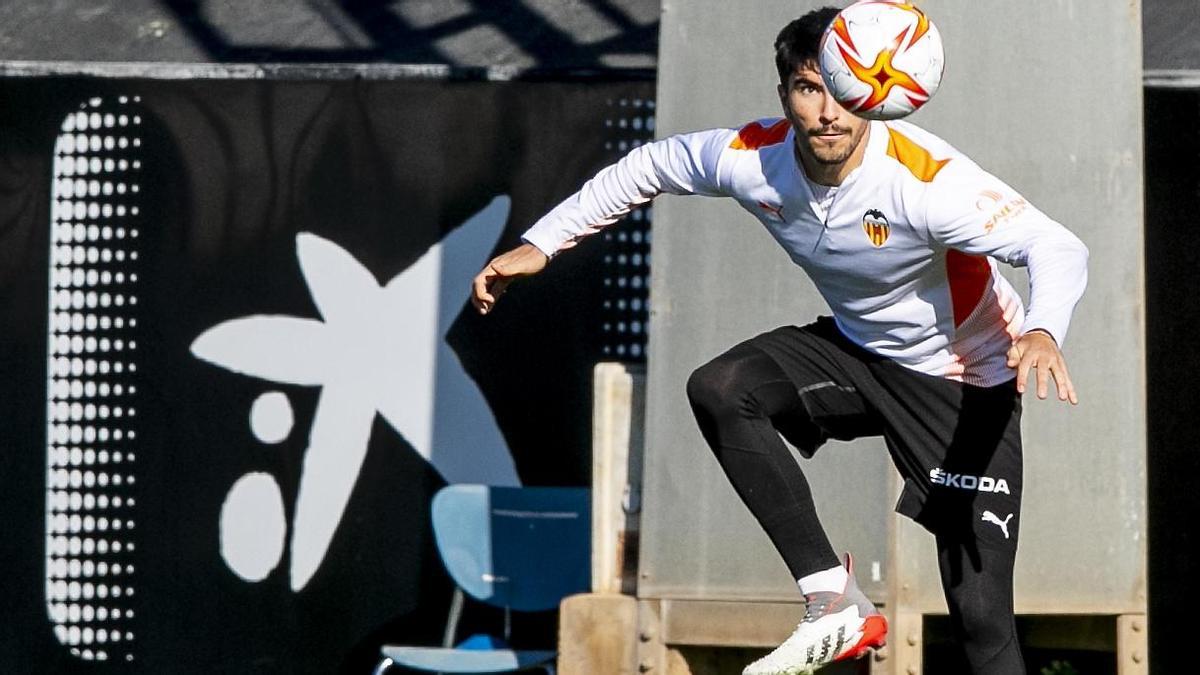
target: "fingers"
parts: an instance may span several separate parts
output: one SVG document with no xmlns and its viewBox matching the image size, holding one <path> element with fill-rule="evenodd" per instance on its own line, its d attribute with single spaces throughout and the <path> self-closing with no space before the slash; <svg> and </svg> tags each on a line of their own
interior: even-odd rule
<svg viewBox="0 0 1200 675">
<path fill-rule="evenodd" d="M 1034 365 L 1035 361 L 1031 355 L 1027 355 L 1021 354 L 1018 350 L 1017 376 L 1016 380 L 1017 384 L 1017 392 L 1023 394 L 1026 390 L 1026 383 L 1028 378 L 1030 367 Z"/>
<path fill-rule="evenodd" d="M 1064 360 L 1059 354 L 1048 354 L 1035 350 L 1029 350 L 1022 352 L 1016 346 L 1008 352 L 1008 367 L 1017 367 L 1017 377 L 1016 386 L 1018 393 L 1025 393 L 1031 369 L 1035 379 L 1035 393 L 1039 399 L 1046 399 L 1050 392 L 1050 383 L 1053 378 L 1056 393 L 1059 400 L 1068 401 L 1073 405 L 1078 405 L 1078 397 Z"/>
<path fill-rule="evenodd" d="M 513 280 L 513 277 L 505 276 L 490 263 L 482 272 L 475 277 L 472 284 L 471 303 L 480 314 L 488 314 Z"/>
<path fill-rule="evenodd" d="M 529 244 L 524 244 L 495 258 L 474 278 L 472 285 L 471 303 L 480 314 L 488 314 L 493 308 L 512 281 L 520 277 L 536 274 L 546 267 L 549 258 L 535 247 Z"/>
<path fill-rule="evenodd" d="M 472 304 L 480 314 L 487 314 L 495 304 L 497 298 L 490 289 L 497 274 L 490 264 L 473 279 L 471 299 Z"/>
<path fill-rule="evenodd" d="M 1066 368 L 1066 364 L 1060 359 L 1055 365 L 1052 371 L 1057 387 L 1059 400 L 1068 401 L 1073 405 L 1078 405 L 1078 398 L 1074 387 Z"/>
<path fill-rule="evenodd" d="M 1007 367 L 1014 368 L 1019 365 L 1021 356 L 1021 350 L 1015 342 L 1007 352 Z"/>
<path fill-rule="evenodd" d="M 1034 366 L 1036 382 L 1036 391 L 1038 399 L 1045 399 L 1048 394 L 1048 382 L 1050 378 L 1050 365 L 1047 363 L 1041 363 L 1034 361 L 1033 366 Z"/>
<path fill-rule="evenodd" d="M 1037 392 L 1038 399 L 1046 399 L 1049 393 L 1049 380 L 1053 378 L 1058 399 L 1062 401 L 1068 401 L 1073 405 L 1078 405 L 1078 396 L 1066 368 L 1065 362 L 1059 358 L 1048 358 L 1033 364 L 1036 370 Z"/>
</svg>

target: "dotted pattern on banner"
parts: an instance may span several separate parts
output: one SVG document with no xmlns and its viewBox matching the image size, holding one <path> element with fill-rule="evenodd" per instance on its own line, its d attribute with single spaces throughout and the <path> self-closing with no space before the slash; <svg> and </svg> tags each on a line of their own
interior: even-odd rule
<svg viewBox="0 0 1200 675">
<path fill-rule="evenodd" d="M 46 600 L 55 635 L 76 656 L 87 661 L 133 660 L 134 576 L 137 438 L 137 365 L 138 241 L 141 218 L 139 196 L 143 154 L 138 97 L 93 98 L 65 117 L 55 144 L 50 249 L 47 421 Z"/>
<path fill-rule="evenodd" d="M 603 333 L 602 360 L 645 362 L 648 333 L 652 206 L 648 204 L 636 208 L 622 221 L 606 229 L 603 235 L 605 243 L 604 264 L 604 289 L 600 328 Z M 608 100 L 609 110 L 605 120 L 605 146 L 608 162 L 615 162 L 633 149 L 653 139 L 655 124 L 655 104 L 654 100 L 633 98 Z"/>
</svg>

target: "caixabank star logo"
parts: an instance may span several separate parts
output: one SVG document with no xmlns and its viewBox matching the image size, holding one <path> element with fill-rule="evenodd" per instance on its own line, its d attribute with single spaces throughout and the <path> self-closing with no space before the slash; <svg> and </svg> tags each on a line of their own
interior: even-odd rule
<svg viewBox="0 0 1200 675">
<path fill-rule="evenodd" d="M 486 262 L 454 251 L 471 239 L 495 242 L 508 216 L 510 200 L 502 195 L 396 277 L 381 285 L 353 256 L 333 242 L 304 232 L 295 239 L 300 268 L 322 318 L 264 315 L 233 318 L 199 335 L 190 348 L 198 358 L 233 372 L 261 380 L 265 386 L 280 383 L 320 388 L 291 528 L 289 577 L 292 590 L 302 590 L 321 564 L 356 483 L 378 414 L 449 482 L 513 485 L 519 483 L 513 461 L 482 397 L 446 347 L 443 332 L 449 325 L 431 312 L 441 273 L 463 279 Z M 221 550 L 230 569 L 249 582 L 264 579 L 281 560 L 287 528 L 283 496 L 273 476 L 257 472 L 244 475 L 230 490 L 221 515 Z M 457 445 L 434 432 L 434 402 L 428 395 L 439 361 L 446 365 L 442 375 L 459 381 L 453 387 L 475 393 L 469 404 L 455 410 L 460 422 L 491 434 L 472 447 Z M 268 445 L 290 435 L 294 411 L 284 393 L 266 390 L 249 411 L 254 436 Z M 447 259 L 469 267 L 444 270 Z"/>
<path fill-rule="evenodd" d="M 447 343 L 446 334 L 465 300 L 465 284 L 492 253 L 509 217 L 512 199 L 501 193 L 383 284 L 346 247 L 312 232 L 296 234 L 291 253 L 303 278 L 285 283 L 306 287 L 317 317 L 275 313 L 266 297 L 260 313 L 225 318 L 193 336 L 187 351 L 217 378 L 248 378 L 261 390 L 241 419 L 261 448 L 233 447 L 221 429 L 196 430 L 222 452 L 263 452 L 296 435 L 308 439 L 301 454 L 281 463 L 300 467 L 293 500 L 281 488 L 297 477 L 248 470 L 227 486 L 214 528 L 220 535 L 204 545 L 217 549 L 230 577 L 244 583 L 261 583 L 286 561 L 287 583 L 293 593 L 302 592 L 326 559 L 357 483 L 373 432 L 389 427 L 447 483 L 519 484 L 514 461 L 486 400 Z M 147 356 L 147 341 L 169 351 L 157 317 L 141 300 L 164 265 L 155 258 L 155 226 L 146 209 L 144 111 L 139 97 L 91 98 L 63 120 L 54 150 L 49 259 L 46 426 L 45 601 L 55 637 L 78 660 L 98 662 L 135 662 L 142 587 L 140 555 L 159 544 L 141 534 L 146 519 L 189 521 L 208 506 L 180 500 L 169 505 L 176 512 L 143 511 L 142 482 L 186 481 L 190 478 L 142 471 L 145 455 L 164 452 L 158 443 L 176 444 L 162 419 L 148 419 L 148 387 L 163 395 L 161 380 L 173 378 Z M 317 402 L 311 416 L 300 416 L 287 390 L 314 388 Z M 187 299 L 180 297 L 175 311 L 184 311 Z"/>
<path fill-rule="evenodd" d="M 7 419 L 1 444 L 10 487 L 0 494 L 6 522 L 6 625 L 19 626 L 0 642 L 0 661 L 16 672 L 90 673 L 325 672 L 370 671 L 375 644 L 402 639 L 438 643 L 454 591 L 431 532 L 431 498 L 450 483 L 580 485 L 587 481 L 591 370 L 596 360 L 644 355 L 649 213 L 591 240 L 508 297 L 498 316 L 481 317 L 468 306 L 469 282 L 487 260 L 513 245 L 533 219 L 615 154 L 646 140 L 652 116 L 644 83 L 599 83 L 592 89 L 548 84 L 535 96 L 505 83 L 458 84 L 408 81 L 31 81 L 5 82 L 0 180 L 8 208 L 0 209 L 0 275 L 6 290 L 0 313 L 6 334 L 0 391 Z M 547 123 L 599 131 L 546 136 Z"/>
</svg>

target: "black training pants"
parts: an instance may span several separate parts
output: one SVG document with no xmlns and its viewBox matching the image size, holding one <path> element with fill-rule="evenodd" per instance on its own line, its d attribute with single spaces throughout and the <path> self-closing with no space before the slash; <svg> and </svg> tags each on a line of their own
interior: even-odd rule
<svg viewBox="0 0 1200 675">
<path fill-rule="evenodd" d="M 796 579 L 839 563 L 817 517 L 808 482 L 780 435 L 809 457 L 827 440 L 881 435 L 906 484 L 897 508 L 935 534 L 941 575 L 955 630 L 975 674 L 1008 675 L 1025 673 L 1013 620 L 1012 579 L 1020 517 L 1021 472 L 1020 401 L 1012 381 L 986 389 L 916 373 L 859 348 L 844 338 L 830 319 L 824 317 L 805 327 L 782 327 L 739 344 L 694 372 L 686 390 L 702 433 L 734 487 L 768 535 Z"/>
</svg>

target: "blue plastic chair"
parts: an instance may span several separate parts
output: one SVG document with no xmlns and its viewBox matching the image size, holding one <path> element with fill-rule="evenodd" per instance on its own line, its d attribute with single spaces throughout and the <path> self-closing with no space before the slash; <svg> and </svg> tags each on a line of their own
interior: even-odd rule
<svg viewBox="0 0 1200 675">
<path fill-rule="evenodd" d="M 553 674 L 555 650 L 524 651 L 510 649 L 511 611 L 540 611 L 556 608 L 564 597 L 590 589 L 590 497 L 586 488 L 516 488 L 475 485 L 450 485 L 439 491 L 432 501 L 432 519 L 437 548 L 447 570 L 457 584 L 443 648 L 384 645 L 381 649 L 382 659 L 374 671 L 378 675 L 395 665 L 423 671 L 446 673 L 500 673 L 540 667 Z M 480 601 L 506 609 L 503 636 L 476 634 L 452 647 L 461 610 L 463 591 Z"/>
</svg>

